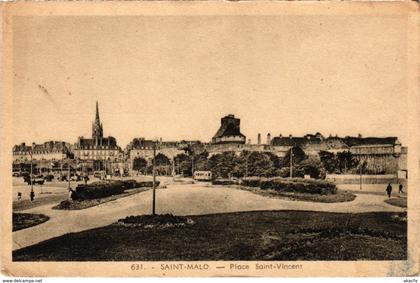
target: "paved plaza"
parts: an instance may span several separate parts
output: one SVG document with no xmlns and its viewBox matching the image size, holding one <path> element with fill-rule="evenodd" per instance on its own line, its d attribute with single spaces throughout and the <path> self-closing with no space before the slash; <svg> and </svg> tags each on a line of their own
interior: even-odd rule
<svg viewBox="0 0 420 283">
<path fill-rule="evenodd" d="M 157 213 L 170 213 L 178 215 L 195 215 L 247 211 L 270 210 L 300 210 L 347 213 L 368 212 L 378 211 L 397 212 L 405 211 L 405 209 L 390 205 L 384 202 L 386 195 L 359 193 L 354 201 L 341 203 L 322 203 L 297 201 L 265 197 L 251 192 L 238 189 L 211 185 L 204 183 L 191 184 L 162 182 L 166 187 L 157 190 Z M 53 210 L 51 204 L 35 207 L 22 212 L 29 213 L 37 213 L 49 216 L 50 220 L 42 224 L 29 228 L 13 232 L 13 250 L 32 245 L 48 239 L 69 233 L 82 231 L 111 224 L 122 218 L 132 215 L 149 214 L 151 210 L 152 191 L 149 190 L 90 208 L 70 211 L 62 210 Z M 56 191 L 62 191 L 63 187 L 58 187 Z M 49 189 L 54 191 L 53 186 Z M 366 191 L 369 188 L 367 184 Z"/>
</svg>

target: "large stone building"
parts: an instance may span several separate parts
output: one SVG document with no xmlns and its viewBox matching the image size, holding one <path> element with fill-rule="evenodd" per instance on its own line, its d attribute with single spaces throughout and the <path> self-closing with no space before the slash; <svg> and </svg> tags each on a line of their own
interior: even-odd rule
<svg viewBox="0 0 420 283">
<path fill-rule="evenodd" d="M 24 143 L 22 143 L 13 147 L 13 171 L 28 171 L 32 159 L 33 166 L 36 170 L 41 172 L 54 170 L 58 170 L 61 166 L 60 161 L 69 157 L 70 153 L 70 145 L 62 141 L 49 141 L 42 144 L 37 144 L 27 145 Z"/>
<path fill-rule="evenodd" d="M 283 158 L 289 152 L 291 148 L 301 148 L 306 155 L 318 156 L 321 151 L 327 151 L 333 153 L 348 151 L 352 153 L 356 159 L 365 163 L 367 171 L 377 174 L 399 174 L 403 171 L 407 172 L 407 148 L 402 146 L 396 137 L 370 137 L 364 138 L 360 135 L 356 137 L 345 137 L 331 136 L 325 137 L 320 133 L 308 134 L 301 137 L 285 136 L 280 135 L 272 138 L 268 132 L 265 145 L 261 141 L 261 134 L 257 134 L 257 144 L 245 143 L 245 136 L 240 133 L 240 121 L 232 115 L 221 118 L 221 126 L 213 138 L 211 143 L 205 145 L 206 150 L 212 155 L 228 151 L 232 151 L 239 155 L 242 151 L 261 152 L 269 152 Z"/>
<path fill-rule="evenodd" d="M 381 174 L 395 174 L 399 171 L 403 170 L 407 170 L 406 160 L 407 148 L 402 146 L 396 137 L 370 137 L 364 138 L 360 135 L 357 137 L 350 137 L 348 136 L 343 138 L 330 136 L 326 138 L 319 133 L 313 135 L 309 134 L 302 137 L 284 137 L 282 136 L 274 137 L 271 142 L 272 147 L 286 152 L 293 147 L 299 147 L 308 155 L 317 155 L 321 151 L 326 151 L 335 153 L 339 152 L 348 151 L 352 153 L 357 160 L 365 162 L 367 170 L 374 173 Z"/>
<path fill-rule="evenodd" d="M 131 171 L 133 167 L 134 160 L 137 158 L 142 158 L 146 160 L 150 165 L 154 157 L 153 156 L 154 146 L 156 146 L 156 154 L 163 154 L 172 162 L 175 156 L 181 154 L 185 154 L 188 150 L 188 148 L 197 144 L 202 144 L 198 141 L 162 141 L 160 138 L 158 141 L 148 140 L 144 138 L 135 138 L 126 146 L 125 152 L 128 162 L 128 167 Z"/>
<path fill-rule="evenodd" d="M 357 137 L 344 137 L 332 136 L 324 137 L 321 133 L 309 134 L 300 137 L 286 136 L 279 135 L 273 138 L 269 132 L 263 144 L 261 141 L 261 134 L 258 133 L 257 142 L 253 144 L 251 142 L 245 143 L 246 137 L 241 133 L 240 126 L 240 120 L 233 115 L 227 115 L 221 119 L 221 124 L 218 130 L 212 139 L 210 143 L 200 143 L 197 141 L 185 142 L 157 142 L 157 153 L 162 153 L 171 160 L 177 155 L 185 152 L 186 146 L 194 144 L 200 144 L 209 154 L 209 156 L 225 152 L 235 152 L 238 156 L 242 151 L 257 152 L 268 152 L 284 158 L 291 148 L 296 147 L 300 149 L 307 155 L 317 156 L 322 151 L 327 151 L 336 154 L 340 152 L 349 151 L 359 160 L 364 161 L 369 172 L 380 174 L 386 173 L 395 174 L 400 171 L 407 170 L 406 160 L 407 152 L 407 148 L 402 146 L 396 137 L 372 137 L 364 138 L 360 135 Z M 149 161 L 152 159 L 153 151 L 153 141 L 142 138 L 135 139 L 128 145 L 126 150 L 129 157 L 129 163 L 131 168 L 135 157 L 141 157 Z"/>
<path fill-rule="evenodd" d="M 100 120 L 98 102 L 96 102 L 96 113 L 94 122 L 92 124 L 92 137 L 90 138 L 79 137 L 77 143 L 73 146 L 73 151 L 75 159 L 89 170 L 106 170 L 108 171 L 123 168 L 124 159 L 124 155 L 117 143 L 116 139 L 112 136 L 104 137 L 103 132 L 103 126 Z"/>
</svg>

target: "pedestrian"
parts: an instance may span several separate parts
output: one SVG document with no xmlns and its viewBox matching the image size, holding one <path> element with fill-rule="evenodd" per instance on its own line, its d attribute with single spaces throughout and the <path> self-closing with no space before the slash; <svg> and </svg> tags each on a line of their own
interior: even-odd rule
<svg viewBox="0 0 420 283">
<path fill-rule="evenodd" d="M 72 199 L 72 195 L 74 191 L 73 192 L 72 188 L 69 188 L 69 192 L 68 199 L 71 200 Z"/>
<path fill-rule="evenodd" d="M 30 194 L 30 198 L 31 202 L 34 201 L 35 195 L 34 191 L 31 191 Z"/>
<path fill-rule="evenodd" d="M 18 201 L 21 200 L 22 195 L 20 191 L 19 193 L 18 191 L 17 198 Z"/>
<path fill-rule="evenodd" d="M 399 193 L 403 193 L 403 186 L 400 182 L 399 187 Z"/>
<path fill-rule="evenodd" d="M 388 195 L 389 199 L 391 197 L 392 187 L 391 183 L 389 183 L 386 189 L 386 191 Z"/>
</svg>

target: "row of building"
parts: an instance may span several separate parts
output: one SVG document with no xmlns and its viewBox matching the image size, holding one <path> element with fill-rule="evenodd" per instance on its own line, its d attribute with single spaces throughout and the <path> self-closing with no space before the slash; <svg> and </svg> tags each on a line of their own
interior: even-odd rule
<svg viewBox="0 0 420 283">
<path fill-rule="evenodd" d="M 125 171 L 131 171 L 135 158 L 143 158 L 149 161 L 153 158 L 153 147 L 156 146 L 157 153 L 164 154 L 171 161 L 176 155 L 184 153 L 192 148 L 197 147 L 207 151 L 211 155 L 227 151 L 232 151 L 239 154 L 243 151 L 269 152 L 283 158 L 291 148 L 298 147 L 308 155 L 316 155 L 321 151 L 337 152 L 350 151 L 360 160 L 365 161 L 369 170 L 376 172 L 395 173 L 407 170 L 407 148 L 402 146 L 396 137 L 371 137 L 365 138 L 360 135 L 356 137 L 345 137 L 331 136 L 325 137 L 319 133 L 306 135 L 302 137 L 286 136 L 279 135 L 272 138 L 269 132 L 265 142 L 261 142 L 261 133 L 257 137 L 257 142 L 253 143 L 242 134 L 240 128 L 240 120 L 233 115 L 227 115 L 221 119 L 220 127 L 210 142 L 204 143 L 197 140 L 189 141 L 155 141 L 142 138 L 135 138 L 123 149 L 117 145 L 117 141 L 113 136 L 103 137 L 103 126 L 100 120 L 98 103 L 96 103 L 96 111 L 95 118 L 92 124 L 92 138 L 79 137 L 76 143 L 72 144 L 61 141 L 49 141 L 42 144 L 27 145 L 23 143 L 13 147 L 13 170 L 17 171 L 25 169 L 32 160 L 41 171 L 61 170 L 68 164 L 81 170 L 88 171 L 104 170 L 121 173 Z"/>
</svg>

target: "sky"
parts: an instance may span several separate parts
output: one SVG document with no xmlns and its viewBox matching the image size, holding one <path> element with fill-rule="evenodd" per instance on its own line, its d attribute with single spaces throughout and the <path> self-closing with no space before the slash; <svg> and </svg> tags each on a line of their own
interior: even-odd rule
<svg viewBox="0 0 420 283">
<path fill-rule="evenodd" d="M 274 136 L 291 134 L 295 136 L 318 132 L 327 135 L 398 136 L 403 143 L 410 136 L 406 129 L 407 119 L 407 88 L 406 23 L 404 18 L 365 16 L 279 16 L 119 16 L 83 16 L 16 17 L 13 22 L 13 103 L 14 143 L 44 142 L 50 140 L 63 140 L 74 144 L 79 136 L 91 137 L 91 126 L 95 113 L 95 102 L 98 101 L 105 136 L 114 136 L 122 148 L 135 137 L 158 138 L 165 140 L 196 140 L 209 141 L 216 132 L 224 115 L 232 114 L 241 119 L 241 132 L 255 143 L 258 132 L 264 137 L 269 132 Z"/>
</svg>

